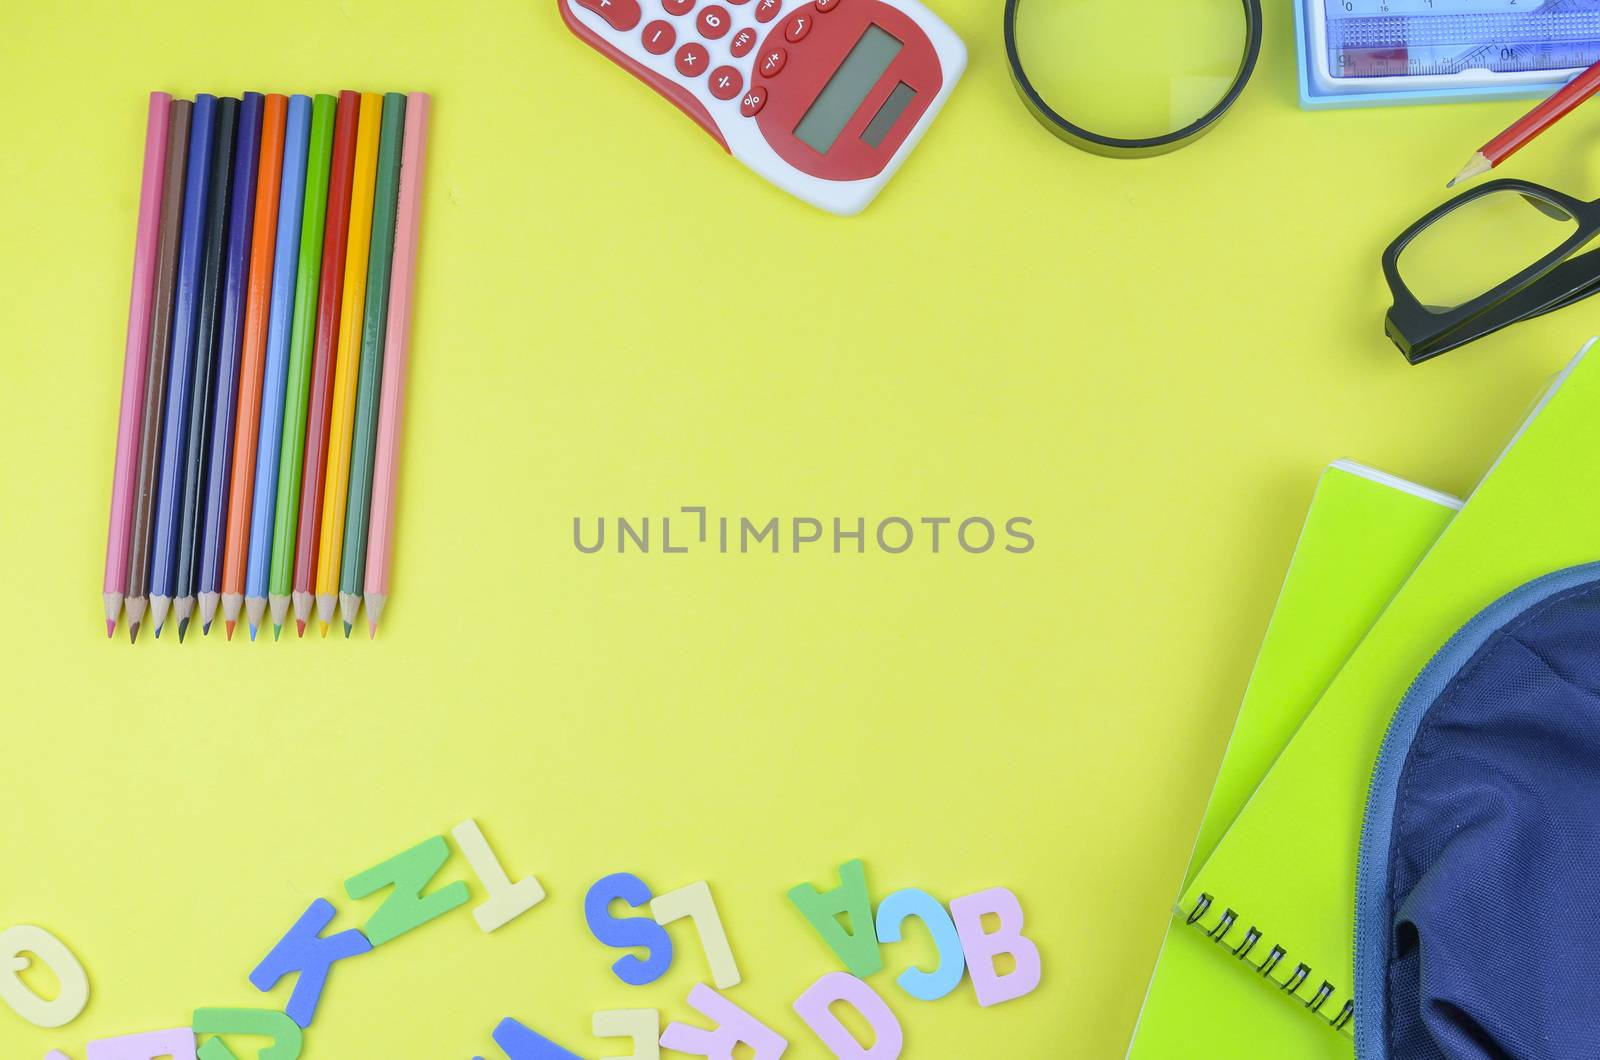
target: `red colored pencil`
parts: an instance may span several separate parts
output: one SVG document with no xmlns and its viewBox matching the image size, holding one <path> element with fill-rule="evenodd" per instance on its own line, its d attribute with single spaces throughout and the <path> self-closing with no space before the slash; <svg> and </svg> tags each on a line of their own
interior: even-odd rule
<svg viewBox="0 0 1600 1060">
<path fill-rule="evenodd" d="M 327 449 L 333 396 L 334 366 L 347 245 L 360 95 L 354 91 L 342 91 L 338 101 L 330 175 L 304 450 L 293 584 L 293 601 L 298 633 L 302 637 L 312 609 L 327 460 Z"/>
<path fill-rule="evenodd" d="M 1600 90 L 1600 61 L 1588 68 L 1479 149 L 1455 178 L 1448 182 L 1447 188 L 1466 181 L 1497 166 L 1579 105 Z"/>
</svg>

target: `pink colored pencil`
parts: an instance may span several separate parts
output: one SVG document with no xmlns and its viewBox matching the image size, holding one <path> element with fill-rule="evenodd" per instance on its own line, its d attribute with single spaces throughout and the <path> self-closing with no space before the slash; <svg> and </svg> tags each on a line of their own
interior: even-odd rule
<svg viewBox="0 0 1600 1060">
<path fill-rule="evenodd" d="M 136 468 L 150 338 L 150 315 L 155 280 L 158 233 L 165 168 L 171 95 L 160 91 L 150 94 L 126 344 L 103 590 L 108 638 L 114 635 L 126 588 Z"/>
<path fill-rule="evenodd" d="M 365 605 L 369 621 L 369 636 L 374 636 L 389 591 L 403 408 L 414 289 L 430 97 L 424 93 L 410 93 L 407 100 L 394 249 L 387 320 L 364 590 Z"/>
</svg>

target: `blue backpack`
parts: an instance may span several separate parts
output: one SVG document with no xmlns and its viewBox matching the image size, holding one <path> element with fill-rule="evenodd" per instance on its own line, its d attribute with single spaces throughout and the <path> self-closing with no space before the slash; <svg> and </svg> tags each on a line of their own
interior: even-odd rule
<svg viewBox="0 0 1600 1060">
<path fill-rule="evenodd" d="M 1496 601 L 1455 635 L 1419 675 L 1394 716 L 1375 767 L 1363 826 L 1357 879 L 1355 961 L 1357 1055 L 1363 1060 L 1488 1060 L 1595 1060 L 1600 1057 L 1600 563 L 1547 575 Z"/>
</svg>

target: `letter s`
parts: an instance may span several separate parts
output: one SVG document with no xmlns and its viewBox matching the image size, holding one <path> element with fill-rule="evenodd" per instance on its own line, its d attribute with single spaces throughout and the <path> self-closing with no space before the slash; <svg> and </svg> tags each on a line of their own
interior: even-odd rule
<svg viewBox="0 0 1600 1060">
<path fill-rule="evenodd" d="M 643 947 L 650 953 L 647 960 L 628 953 L 612 964 L 612 971 L 625 983 L 636 986 L 645 985 L 662 978 L 673 962 L 673 947 L 670 935 L 646 913 L 642 916 L 618 918 L 611 915 L 609 908 L 614 900 L 621 899 L 634 908 L 647 906 L 652 898 L 652 890 L 638 877 L 629 873 L 614 873 L 599 880 L 589 890 L 585 898 L 584 912 L 588 927 L 597 940 L 608 946 L 621 949 Z"/>
</svg>

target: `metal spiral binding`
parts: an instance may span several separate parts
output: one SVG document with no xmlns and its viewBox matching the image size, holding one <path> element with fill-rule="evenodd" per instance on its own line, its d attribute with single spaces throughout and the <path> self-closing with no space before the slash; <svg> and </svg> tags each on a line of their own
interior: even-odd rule
<svg viewBox="0 0 1600 1060">
<path fill-rule="evenodd" d="M 1297 963 L 1286 979 L 1281 980 L 1273 973 L 1289 954 L 1281 945 L 1273 945 L 1267 954 L 1258 961 L 1250 957 L 1252 951 L 1264 933 L 1254 925 L 1249 926 L 1237 943 L 1229 945 L 1228 937 L 1240 919 L 1232 908 L 1225 908 L 1215 923 L 1208 928 L 1201 921 L 1215 904 L 1211 894 L 1202 893 L 1186 917 L 1186 923 L 1199 929 L 1214 942 L 1227 947 L 1234 957 L 1249 964 L 1258 974 L 1272 982 L 1281 990 L 1301 1001 L 1308 1010 L 1327 1022 L 1332 1029 L 1347 1034 L 1353 1034 L 1354 1000 L 1347 1000 L 1337 1014 L 1330 1017 L 1320 1011 L 1336 989 L 1330 981 L 1323 980 L 1308 999 L 1301 997 L 1299 991 L 1311 978 L 1312 968 L 1303 962 Z"/>
</svg>

